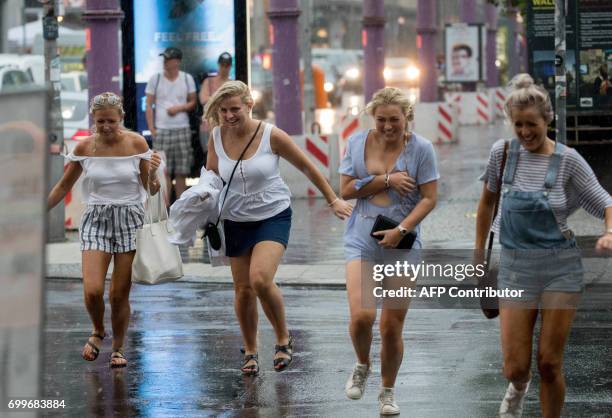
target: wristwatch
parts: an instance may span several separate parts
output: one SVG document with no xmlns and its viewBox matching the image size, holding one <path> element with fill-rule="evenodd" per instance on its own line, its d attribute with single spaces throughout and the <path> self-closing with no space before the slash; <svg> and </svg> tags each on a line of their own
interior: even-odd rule
<svg viewBox="0 0 612 418">
<path fill-rule="evenodd" d="M 398 231 L 399 229 L 400 234 L 402 237 L 407 235 L 409 232 L 409 230 L 405 228 L 401 225 L 401 224 L 397 226 Z"/>
</svg>

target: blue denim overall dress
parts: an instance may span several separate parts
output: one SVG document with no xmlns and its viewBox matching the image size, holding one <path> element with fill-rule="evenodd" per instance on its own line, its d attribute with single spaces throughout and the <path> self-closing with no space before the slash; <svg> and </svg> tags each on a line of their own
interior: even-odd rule
<svg viewBox="0 0 612 418">
<path fill-rule="evenodd" d="M 561 232 L 550 203 L 549 196 L 554 185 L 559 171 L 564 145 L 557 142 L 549 163 L 543 188 L 539 191 L 530 192 L 514 190 L 513 183 L 518 163 L 520 144 L 515 138 L 511 143 L 506 166 L 503 177 L 500 231 L 500 241 L 502 248 L 498 285 L 500 289 L 524 290 L 523 299 L 534 299 L 544 291 L 571 292 L 580 292 L 583 288 L 583 271 L 581 258 L 573 235 L 568 238 Z"/>
</svg>

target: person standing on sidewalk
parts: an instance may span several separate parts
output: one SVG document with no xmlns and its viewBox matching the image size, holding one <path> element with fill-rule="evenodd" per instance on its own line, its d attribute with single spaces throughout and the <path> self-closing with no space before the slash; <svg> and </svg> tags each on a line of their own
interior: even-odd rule
<svg viewBox="0 0 612 418">
<path fill-rule="evenodd" d="M 79 233 L 82 264 L 85 305 L 93 324 L 93 331 L 82 350 L 82 357 L 89 362 L 98 358 L 102 341 L 105 337 L 104 314 L 105 307 L 104 300 L 105 279 L 111 259 L 114 263 L 110 289 L 111 316 L 113 335 L 110 368 L 125 367 L 128 363 L 122 351 L 130 317 L 129 295 L 131 286 L 132 262 L 134 258 L 136 230 L 142 227 L 144 218 L 143 204 L 146 198 L 146 192 L 143 185 L 147 184 L 152 194 L 156 194 L 160 186 L 156 171 L 161 161 L 159 155 L 151 151 L 143 137 L 122 127 L 124 114 L 121 98 L 113 93 L 107 92 L 94 97 L 90 105 L 90 113 L 94 122 L 93 135 L 78 143 L 74 150 L 66 157 L 69 161 L 63 176 L 50 192 L 48 199 L 48 209 L 55 207 L 66 195 L 80 176 L 84 174 L 83 197 L 87 207 L 82 217 Z"/>
<path fill-rule="evenodd" d="M 439 177 L 433 145 L 427 140 L 407 130 L 408 124 L 413 118 L 413 107 L 400 89 L 388 87 L 377 91 L 365 111 L 374 118 L 376 129 L 358 133 L 349 138 L 348 147 L 339 169 L 341 175 L 341 196 L 346 199 L 357 199 L 356 206 L 348 223 L 344 238 L 347 289 L 350 313 L 350 332 L 357 361 L 344 389 L 349 399 L 361 399 L 371 367 L 370 354 L 372 338 L 372 330 L 377 314 L 376 307 L 369 308 L 362 302 L 368 297 L 363 289 L 364 271 L 370 271 L 373 262 L 381 262 L 392 257 L 411 257 L 409 251 L 393 250 L 410 231 L 416 232 L 417 236 L 412 248 L 421 249 L 420 229 L 419 224 L 435 207 L 437 200 L 437 181 Z M 408 305 L 405 301 L 402 306 L 391 308 L 383 306 L 380 321 L 382 387 L 379 396 L 380 414 L 385 415 L 399 414 L 399 408 L 394 399 L 393 387 L 403 358 L 402 332 Z M 370 236 L 377 215 L 383 215 L 400 224 L 395 228 L 377 232 L 380 242 Z"/>
<path fill-rule="evenodd" d="M 215 76 L 206 78 L 202 81 L 199 94 L 199 99 L 200 103 L 204 108 L 210 98 L 221 85 L 228 81 L 233 62 L 232 56 L 228 52 L 224 52 L 218 56 L 218 72 Z M 207 153 L 210 128 L 205 118 L 202 118 L 200 129 L 200 139 L 203 150 Z"/>
<path fill-rule="evenodd" d="M 509 143 L 504 172 L 500 174 L 504 152 L 504 140 L 497 141 L 492 147 L 487 167 L 483 176 L 484 184 L 477 213 L 475 245 L 477 252 L 482 252 L 491 226 L 495 202 L 501 192 L 500 208 L 491 228 L 498 234 L 502 249 L 497 288 L 523 291 L 522 297 L 515 299 L 500 299 L 499 307 L 504 376 L 510 381 L 499 410 L 500 417 L 522 417 L 524 398 L 529 387 L 531 376 L 532 343 L 537 316 L 542 315 L 538 346 L 537 361 L 540 377 L 540 397 L 542 417 L 559 417 L 564 403 L 565 383 L 562 370 L 564 351 L 580 296 L 584 288 L 582 263 L 574 235 L 567 225 L 567 218 L 580 207 L 598 218 L 605 219 L 605 231 L 597 242 L 596 249 L 612 250 L 612 197 L 601 187 L 588 163 L 574 150 L 547 137 L 547 129 L 554 116 L 552 105 L 548 92 L 535 84 L 529 74 L 520 74 L 512 80 L 513 91 L 508 95 L 505 105 L 505 112 L 513 127 L 516 135 Z M 502 179 L 501 191 L 497 189 L 500 175 Z"/>
<path fill-rule="evenodd" d="M 213 140 L 209 142 L 207 168 L 217 173 L 227 185 L 220 195 L 221 212 L 220 216 L 224 221 L 226 253 L 230 260 L 235 292 L 234 304 L 244 343 L 244 362 L 241 369 L 244 375 L 256 375 L 259 371 L 257 348 L 257 332 L 258 322 L 257 299 L 261 302 L 264 312 L 274 328 L 277 342 L 273 364 L 276 371 L 285 370 L 293 360 L 293 341 L 286 324 L 283 298 L 280 290 L 274 282 L 274 276 L 288 244 L 292 213 L 289 189 L 280 176 L 279 159 L 284 158 L 305 174 L 322 193 L 336 216 L 343 219 L 351 215 L 352 205 L 337 197 L 323 175 L 285 132 L 269 124 L 251 118 L 250 113 L 254 104 L 249 87 L 241 81 L 228 81 L 217 90 L 207 103 L 204 116 L 212 128 Z"/>
<path fill-rule="evenodd" d="M 170 198 L 172 189 L 172 177 L 175 181 L 175 193 L 177 200 L 186 188 L 185 179 L 190 174 L 193 157 L 192 136 L 188 113 L 194 109 L 196 104 L 196 92 L 195 81 L 191 75 L 180 70 L 181 61 L 183 56 L 181 49 L 169 47 L 160 55 L 164 57 L 163 72 L 155 74 L 150 78 L 145 88 L 146 98 L 146 120 L 153 139 L 153 148 L 165 153 L 167 167 L 166 182 L 168 189 L 168 198 Z"/>
</svg>

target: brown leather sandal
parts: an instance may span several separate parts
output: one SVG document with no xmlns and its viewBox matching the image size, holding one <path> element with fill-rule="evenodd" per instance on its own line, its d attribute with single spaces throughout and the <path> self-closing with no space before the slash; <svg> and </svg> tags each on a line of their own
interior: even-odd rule
<svg viewBox="0 0 612 418">
<path fill-rule="evenodd" d="M 123 368 L 127 366 L 127 360 L 123 353 L 123 349 L 116 349 L 111 353 L 109 361 L 111 369 L 112 368 Z M 113 359 L 117 358 L 126 360 L 126 363 L 118 363 L 120 364 L 113 363 Z"/>
<path fill-rule="evenodd" d="M 101 346 L 97 346 L 90 341 L 91 337 L 97 338 L 101 341 L 103 341 L 105 336 L 104 335 L 100 335 L 94 332 L 89 336 L 87 341 L 86 344 L 88 346 L 92 349 L 93 357 L 94 358 L 88 359 L 90 358 L 86 358 L 82 355 L 83 359 L 87 361 L 95 361 L 98 357 L 100 350 Z"/>
<path fill-rule="evenodd" d="M 256 376 L 259 372 L 258 353 L 253 354 L 245 354 L 243 358 L 243 364 L 241 368 L 242 374 L 245 376 Z M 254 361 L 255 363 L 248 366 L 247 365 L 250 361 Z"/>
<path fill-rule="evenodd" d="M 293 347 L 294 339 L 290 334 L 288 343 L 285 345 L 275 345 L 275 354 L 282 352 L 289 355 L 289 358 L 282 357 L 273 359 L 274 369 L 278 372 L 282 371 L 288 368 L 292 361 L 293 357 Z"/>
</svg>

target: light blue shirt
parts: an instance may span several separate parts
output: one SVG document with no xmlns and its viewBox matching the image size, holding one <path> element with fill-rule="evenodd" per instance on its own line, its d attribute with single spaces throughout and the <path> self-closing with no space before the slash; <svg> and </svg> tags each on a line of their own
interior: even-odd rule
<svg viewBox="0 0 612 418">
<path fill-rule="evenodd" d="M 413 178 L 417 185 L 425 184 L 439 179 L 435 152 L 432 143 L 413 132 L 404 149 L 399 155 L 392 172 L 407 171 L 409 176 Z M 398 192 L 393 189 L 388 190 L 392 203 L 385 207 L 372 204 L 368 197 L 358 198 L 355 208 L 347 226 L 347 235 L 355 222 L 355 218 L 360 215 L 369 218 L 375 218 L 378 214 L 382 214 L 398 222 L 402 221 L 416 206 L 422 197 L 418 187 L 414 191 L 405 196 L 401 196 Z M 366 141 L 369 131 L 364 131 L 350 136 L 346 153 L 341 162 L 339 170 L 340 174 L 350 176 L 357 179 L 355 186 L 357 190 L 373 180 L 375 176 L 368 173 L 365 162 L 365 149 Z M 415 226 L 415 232 L 419 233 L 420 225 Z"/>
</svg>

